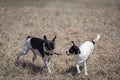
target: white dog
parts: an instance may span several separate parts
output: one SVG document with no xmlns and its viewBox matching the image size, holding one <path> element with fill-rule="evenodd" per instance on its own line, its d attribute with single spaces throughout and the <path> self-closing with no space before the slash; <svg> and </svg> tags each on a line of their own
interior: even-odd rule
<svg viewBox="0 0 120 80">
<path fill-rule="evenodd" d="M 68 54 L 66 55 L 75 54 L 76 55 L 75 60 L 76 67 L 79 74 L 81 72 L 79 68 L 79 66 L 83 63 L 84 63 L 85 75 L 88 75 L 87 71 L 87 67 L 86 62 L 88 58 L 92 53 L 94 49 L 94 45 L 100 38 L 100 37 L 99 33 L 95 39 L 91 41 L 87 41 L 83 43 L 80 47 L 77 47 L 73 41 L 72 40 L 73 45 L 69 48 L 69 51 L 65 52 Z"/>
</svg>

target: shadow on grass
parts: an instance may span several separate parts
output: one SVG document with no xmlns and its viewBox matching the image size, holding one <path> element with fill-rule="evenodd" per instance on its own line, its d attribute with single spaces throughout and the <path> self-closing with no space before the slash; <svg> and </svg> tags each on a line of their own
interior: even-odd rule
<svg viewBox="0 0 120 80">
<path fill-rule="evenodd" d="M 42 73 L 43 69 L 43 68 L 37 65 L 36 65 L 33 63 L 22 61 L 18 62 L 20 63 L 16 62 L 15 61 L 15 65 L 18 66 L 22 67 L 23 68 L 29 70 L 28 72 L 31 72 L 29 73 L 34 75 L 38 73 Z"/>
<path fill-rule="evenodd" d="M 71 73 L 73 77 L 74 76 L 78 75 L 77 70 L 75 66 L 73 66 L 68 69 L 66 71 L 67 75 L 69 73 Z M 80 66 L 80 71 L 82 68 L 82 66 Z"/>
</svg>

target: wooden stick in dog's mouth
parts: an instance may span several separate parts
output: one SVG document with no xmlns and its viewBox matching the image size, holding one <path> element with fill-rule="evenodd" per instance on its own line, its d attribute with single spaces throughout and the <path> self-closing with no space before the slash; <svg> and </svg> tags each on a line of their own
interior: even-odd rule
<svg viewBox="0 0 120 80">
<path fill-rule="evenodd" d="M 53 53 L 57 55 L 61 55 L 63 54 L 55 53 L 57 52 Z"/>
</svg>

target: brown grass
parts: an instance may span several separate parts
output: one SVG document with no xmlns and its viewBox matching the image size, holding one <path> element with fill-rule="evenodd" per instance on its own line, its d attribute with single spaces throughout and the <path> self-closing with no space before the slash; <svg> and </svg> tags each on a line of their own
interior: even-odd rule
<svg viewBox="0 0 120 80">
<path fill-rule="evenodd" d="M 0 80 L 56 80 L 77 80 L 75 79 L 82 80 L 120 80 L 120 24 L 120 1 L 118 0 L 0 0 Z M 21 64 L 17 66 L 14 63 L 17 56 L 23 45 L 24 41 L 27 36 L 28 35 L 34 36 L 42 38 L 44 36 L 42 35 L 47 35 L 49 39 L 51 39 L 56 35 L 57 35 L 56 44 L 56 52 L 57 52 L 63 55 L 59 56 L 54 55 L 51 61 L 51 66 L 52 74 L 49 74 L 46 69 L 43 68 L 43 63 L 40 57 L 37 57 L 37 58 L 34 65 L 32 62 L 32 56 L 33 56 L 31 51 L 26 55 L 20 58 L 21 62 Z M 89 75 L 88 77 L 84 75 L 84 70 L 82 70 L 82 73 L 78 75 L 74 75 L 74 74 L 76 70 L 74 66 L 73 56 L 66 56 L 65 52 L 69 47 L 71 45 L 70 41 L 73 40 L 79 45 L 83 43 L 84 41 L 88 40 L 92 40 L 98 33 L 102 36 L 101 37 L 100 41 L 96 44 L 94 52 L 91 56 L 87 64 L 88 64 L 88 71 Z"/>
</svg>

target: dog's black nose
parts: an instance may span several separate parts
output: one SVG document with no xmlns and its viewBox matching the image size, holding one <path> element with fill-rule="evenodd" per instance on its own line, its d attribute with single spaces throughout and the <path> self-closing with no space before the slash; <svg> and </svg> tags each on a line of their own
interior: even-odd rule
<svg viewBox="0 0 120 80">
<path fill-rule="evenodd" d="M 69 53 L 70 52 L 66 51 L 66 54 L 69 55 Z"/>
</svg>

